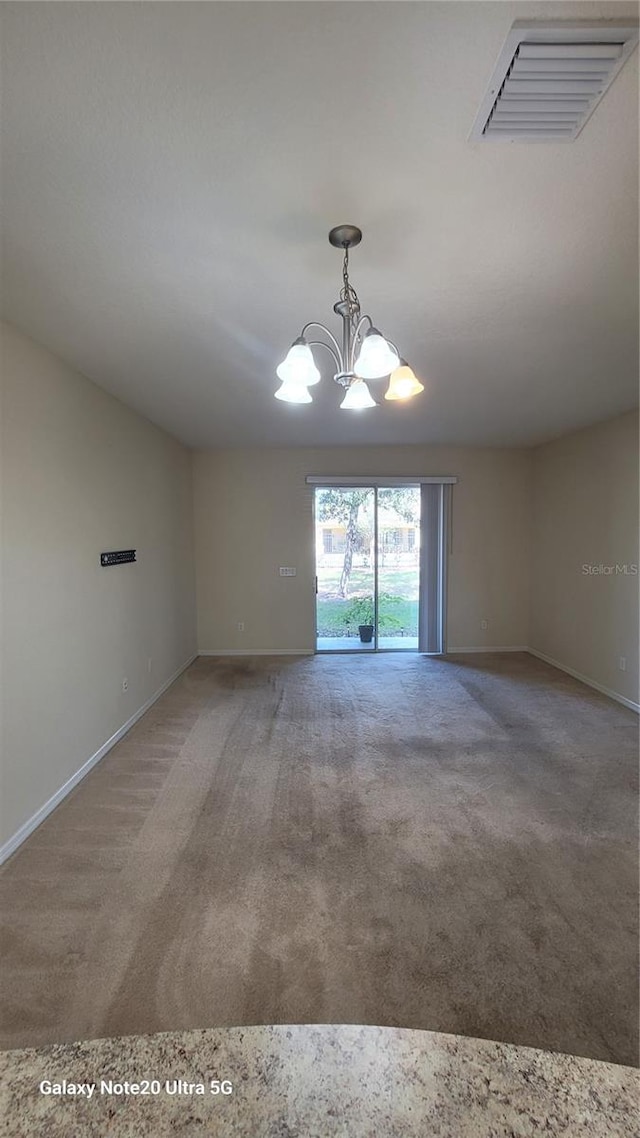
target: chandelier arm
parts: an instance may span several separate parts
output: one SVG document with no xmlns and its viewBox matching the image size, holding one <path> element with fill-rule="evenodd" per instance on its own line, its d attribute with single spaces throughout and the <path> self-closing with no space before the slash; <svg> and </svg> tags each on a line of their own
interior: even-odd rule
<svg viewBox="0 0 640 1138">
<path fill-rule="evenodd" d="M 329 338 L 334 346 L 335 350 L 338 354 L 338 358 L 341 359 L 341 352 L 339 344 L 335 337 L 328 328 L 327 328 L 321 323 L 314 321 L 310 321 L 302 328 L 301 337 L 305 337 L 307 329 L 314 327 L 321 329 Z M 322 341 L 318 341 L 315 343 L 322 343 Z"/>
<path fill-rule="evenodd" d="M 354 328 L 352 338 L 352 348 L 350 364 L 352 369 L 355 362 L 355 356 L 358 346 L 358 345 L 362 338 L 362 327 L 364 323 L 368 321 L 370 329 L 373 325 L 373 322 L 371 318 L 367 313 L 366 315 L 361 316 Z"/>
<path fill-rule="evenodd" d="M 339 373 L 343 371 L 342 361 L 340 356 L 332 346 L 321 340 L 315 341 L 307 341 L 309 347 L 318 346 L 324 347 L 326 349 L 330 352 L 336 364 Z"/>
</svg>

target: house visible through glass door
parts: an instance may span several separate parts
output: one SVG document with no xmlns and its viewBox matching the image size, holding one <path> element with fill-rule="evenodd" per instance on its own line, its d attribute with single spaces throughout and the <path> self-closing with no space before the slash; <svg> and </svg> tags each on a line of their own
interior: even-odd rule
<svg viewBox="0 0 640 1138">
<path fill-rule="evenodd" d="M 318 651 L 418 650 L 419 639 L 421 495 L 419 486 L 331 486 L 317 486 L 315 493 L 316 569 L 316 647 Z"/>
</svg>

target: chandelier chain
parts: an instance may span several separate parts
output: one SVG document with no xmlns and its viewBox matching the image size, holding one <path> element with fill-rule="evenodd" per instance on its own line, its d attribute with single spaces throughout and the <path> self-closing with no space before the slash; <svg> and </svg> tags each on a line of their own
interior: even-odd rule
<svg viewBox="0 0 640 1138">
<path fill-rule="evenodd" d="M 359 315 L 360 309 L 360 303 L 355 289 L 351 284 L 349 280 L 348 270 L 349 256 L 349 249 L 345 246 L 343 265 L 343 286 L 340 293 L 340 299 L 348 304 L 349 308 L 349 314 L 352 320 Z"/>
</svg>

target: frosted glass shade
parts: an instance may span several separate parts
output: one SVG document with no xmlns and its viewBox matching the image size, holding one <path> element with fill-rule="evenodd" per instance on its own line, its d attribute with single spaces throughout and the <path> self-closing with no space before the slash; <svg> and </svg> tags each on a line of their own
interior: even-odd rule
<svg viewBox="0 0 640 1138">
<path fill-rule="evenodd" d="M 303 342 L 297 341 L 292 345 L 283 361 L 276 369 L 276 373 L 283 383 L 297 383 L 307 386 L 314 385 L 320 381 L 321 375 L 315 364 L 311 348 Z"/>
<path fill-rule="evenodd" d="M 424 390 L 424 386 L 415 375 L 412 368 L 402 360 L 400 366 L 393 371 L 390 377 L 389 387 L 385 393 L 385 400 L 405 400 L 410 398 Z"/>
<path fill-rule="evenodd" d="M 354 366 L 355 374 L 364 379 L 372 379 L 381 378 L 391 373 L 399 364 L 399 357 L 395 351 L 381 334 L 375 329 L 371 329 L 364 338 L 359 355 Z"/>
<path fill-rule="evenodd" d="M 359 379 L 353 381 L 347 390 L 344 398 L 340 406 L 341 409 L 358 410 L 376 406 L 376 402 L 372 398 L 366 383 Z"/>
<path fill-rule="evenodd" d="M 300 404 L 311 403 L 312 399 L 307 386 L 299 382 L 291 381 L 293 382 L 283 382 L 281 386 L 275 393 L 275 398 L 286 402 Z"/>
</svg>

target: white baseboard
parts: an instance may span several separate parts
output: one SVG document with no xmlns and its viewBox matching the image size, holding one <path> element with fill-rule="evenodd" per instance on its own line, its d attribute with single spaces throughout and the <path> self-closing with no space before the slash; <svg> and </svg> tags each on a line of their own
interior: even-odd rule
<svg viewBox="0 0 640 1138">
<path fill-rule="evenodd" d="M 525 650 L 530 654 L 548 664 L 570 675 L 574 678 L 638 713 L 640 713 L 640 703 L 635 702 L 572 668 L 548 656 L 533 648 L 530 647 Z"/>
<path fill-rule="evenodd" d="M 26 821 L 10 839 L 0 847 L 0 865 L 13 854 L 26 839 L 45 819 L 103 757 L 131 728 L 175 681 L 197 657 L 197 652 L 177 669 L 174 673 L 67 781 L 60 788 L 33 816 Z"/>
<path fill-rule="evenodd" d="M 527 646 L 522 645 L 520 646 L 499 646 L 465 647 L 452 647 L 448 646 L 446 650 L 446 655 L 469 653 L 493 653 L 516 652 L 525 652 L 529 651 Z"/>
<path fill-rule="evenodd" d="M 313 649 L 303 648 L 298 649 L 198 649 L 198 656 L 264 656 L 301 655 L 305 656 L 314 654 Z"/>
<path fill-rule="evenodd" d="M 302 649 L 199 649 L 198 656 L 247 656 L 316 655 L 315 650 L 306 648 Z M 506 646 L 490 647 L 476 647 L 448 648 L 443 655 L 467 653 L 528 652 L 527 646 Z M 441 655 L 433 653 L 432 655 Z"/>
</svg>

